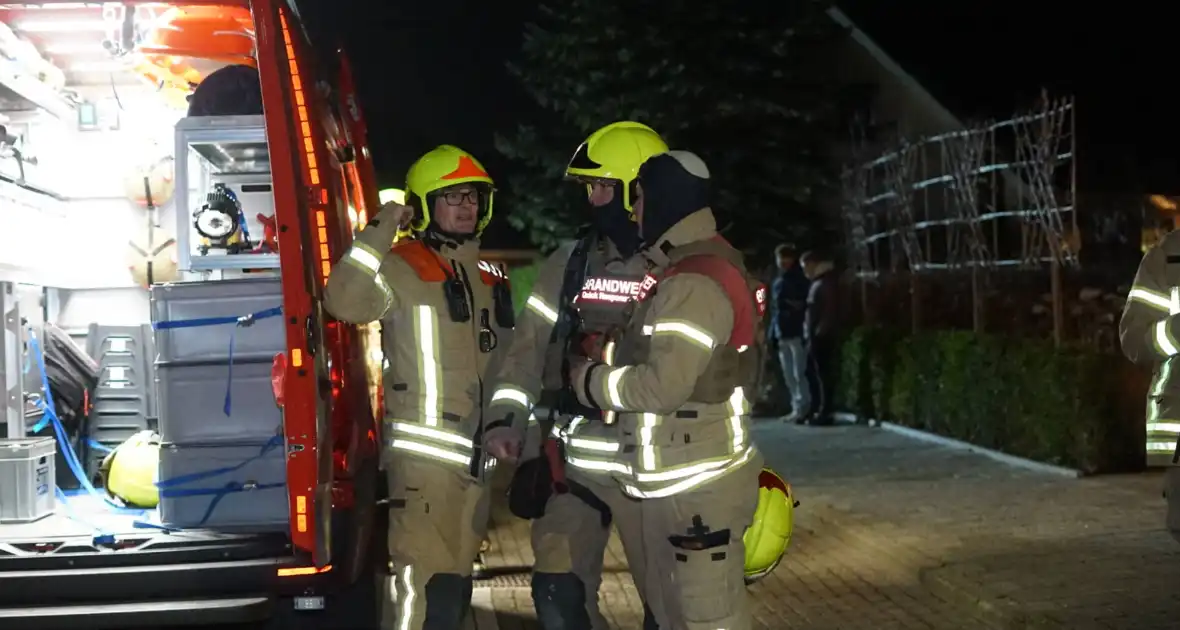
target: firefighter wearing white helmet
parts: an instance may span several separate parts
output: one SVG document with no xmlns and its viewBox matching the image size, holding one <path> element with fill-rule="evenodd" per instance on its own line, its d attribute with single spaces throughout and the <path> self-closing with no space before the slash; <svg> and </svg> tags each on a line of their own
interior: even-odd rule
<svg viewBox="0 0 1180 630">
<path fill-rule="evenodd" d="M 642 557 L 639 566 L 630 558 L 632 573 L 659 628 L 681 630 L 750 630 L 752 623 L 745 587 L 745 532 L 752 523 L 759 498 L 758 481 L 763 458 L 750 439 L 747 392 L 752 389 L 760 362 L 759 324 L 766 290 L 745 271 L 742 255 L 720 237 L 708 200 L 709 170 L 695 154 L 673 151 L 650 158 L 639 171 L 635 211 L 645 245 L 642 254 L 650 270 L 638 293 L 632 313 L 609 358 L 571 363 L 568 381 L 582 405 L 617 414 L 610 441 L 602 444 L 600 464 L 631 500 L 622 505 L 628 516 L 616 513 L 618 521 L 634 518 L 639 524 L 638 534 L 619 528 L 623 545 Z"/>
<path fill-rule="evenodd" d="M 636 255 L 640 240 L 632 212 L 639 168 L 650 156 L 666 151 L 668 146 L 652 128 L 634 121 L 612 123 L 592 133 L 576 150 L 566 170 L 566 176 L 586 188 L 590 228 L 546 259 L 521 315 L 505 366 L 494 378 L 488 417 L 493 421 L 486 436 L 519 445 L 530 427 L 524 458 L 516 473 L 510 492 L 510 507 L 518 517 L 533 519 L 532 544 L 535 558 L 532 582 L 535 605 L 541 625 L 547 629 L 604 629 L 609 627 L 597 604 L 604 554 L 612 523 L 632 542 L 640 533 L 638 514 L 624 508 L 630 501 L 605 469 L 592 465 L 596 462 L 610 464 L 614 429 L 603 422 L 602 412 L 577 403 L 562 380 L 562 365 L 576 355 L 602 356 L 609 332 L 626 324 L 627 304 L 643 281 L 645 261 Z M 553 475 L 565 473 L 564 492 L 553 493 Z M 644 559 L 627 546 L 631 567 L 639 567 Z M 547 438 L 543 455 L 540 437 L 542 426 Z"/>
<path fill-rule="evenodd" d="M 489 492 L 486 482 L 496 462 L 481 445 L 481 382 L 498 345 L 509 343 L 514 316 L 504 270 L 479 259 L 479 236 L 492 218 L 493 180 L 471 154 L 446 144 L 424 155 L 409 170 L 405 192 L 408 205 L 388 202 L 356 237 L 350 250 L 331 270 L 325 292 L 325 307 L 335 318 L 358 325 L 381 321 L 385 357 L 389 364 L 383 375 L 385 409 L 382 462 L 389 486 L 389 573 L 382 615 L 383 630 L 459 630 L 470 604 L 472 561 L 486 532 Z M 401 226 L 408 226 L 416 238 L 393 242 Z"/>
</svg>

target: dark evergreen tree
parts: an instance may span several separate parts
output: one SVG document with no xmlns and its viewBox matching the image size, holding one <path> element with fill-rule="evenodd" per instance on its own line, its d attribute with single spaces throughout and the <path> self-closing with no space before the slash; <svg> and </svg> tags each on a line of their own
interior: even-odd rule
<svg viewBox="0 0 1180 630">
<path fill-rule="evenodd" d="M 805 0 L 786 2 L 703 3 L 686 0 L 552 0 L 543 2 L 538 19 L 527 25 L 522 55 L 510 68 L 538 105 L 541 115 L 509 136 L 496 137 L 498 150 L 516 162 L 517 176 L 508 182 L 512 195 L 504 201 L 513 225 L 526 231 L 542 249 L 549 249 L 585 223 L 585 199 L 578 186 L 561 183 L 562 172 L 577 145 L 593 129 L 616 120 L 636 120 L 650 125 L 674 147 L 690 150 L 704 157 L 712 172 L 714 204 L 723 232 L 738 246 L 764 254 L 784 239 L 823 240 L 838 218 L 820 211 L 822 202 L 832 203 L 837 179 L 836 163 L 828 152 L 848 134 L 841 120 L 841 93 L 829 79 L 836 64 L 835 47 L 844 33 L 826 14 L 827 3 Z"/>
</svg>

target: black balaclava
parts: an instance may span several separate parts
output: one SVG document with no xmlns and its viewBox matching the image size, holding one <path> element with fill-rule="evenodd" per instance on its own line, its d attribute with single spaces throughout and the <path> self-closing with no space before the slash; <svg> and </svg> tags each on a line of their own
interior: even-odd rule
<svg viewBox="0 0 1180 630">
<path fill-rule="evenodd" d="M 631 219 L 631 215 L 624 205 L 623 194 L 624 189 L 622 182 L 616 182 L 614 188 L 614 194 L 610 202 L 601 206 L 595 206 L 590 209 L 592 226 L 599 234 L 611 240 L 624 258 L 629 258 L 638 251 L 641 240 L 639 234 L 639 226 Z"/>
<path fill-rule="evenodd" d="M 643 191 L 644 202 L 642 216 L 641 232 L 644 244 L 650 246 L 658 242 L 669 229 L 686 217 L 708 206 L 709 174 L 704 162 L 694 154 L 682 151 L 673 151 L 655 156 L 646 161 L 639 170 L 638 179 Z"/>
</svg>

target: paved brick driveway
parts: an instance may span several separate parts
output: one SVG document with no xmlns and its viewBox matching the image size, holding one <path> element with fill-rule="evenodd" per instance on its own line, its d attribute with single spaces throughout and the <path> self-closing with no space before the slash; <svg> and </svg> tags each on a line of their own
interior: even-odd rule
<svg viewBox="0 0 1180 630">
<path fill-rule="evenodd" d="M 974 454 L 863 426 L 813 428 L 764 423 L 756 431 L 768 463 L 789 477 L 803 502 L 789 556 L 772 577 L 750 588 L 759 628 L 857 629 L 916 628 L 1049 628 L 1140 630 L 1180 628 L 1180 547 L 1163 530 L 1159 474 L 1150 474 L 1077 480 L 1014 467 Z M 536 628 L 524 572 L 495 579 L 480 595 L 495 612 L 499 629 Z M 610 550 L 602 599 L 619 629 L 640 628 L 640 610 L 616 541 Z M 530 561 L 526 524 L 501 517 L 504 522 L 495 532 L 495 566 L 527 567 Z"/>
</svg>

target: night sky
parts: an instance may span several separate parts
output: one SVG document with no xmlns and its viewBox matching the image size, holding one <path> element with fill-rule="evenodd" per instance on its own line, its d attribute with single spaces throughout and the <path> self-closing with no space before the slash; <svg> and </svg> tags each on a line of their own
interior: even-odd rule
<svg viewBox="0 0 1180 630">
<path fill-rule="evenodd" d="M 1121 2 L 1116 15 L 1109 4 L 1086 5 L 1048 0 L 1011 1 L 847 0 L 838 4 L 871 38 L 961 119 L 1008 117 L 1016 107 L 1028 106 L 1044 86 L 1056 95 L 1075 94 L 1078 100 L 1079 187 L 1084 190 L 1123 192 L 1149 191 L 1180 193 L 1176 115 L 1180 102 L 1168 89 L 1179 74 L 1173 24 L 1160 9 L 1129 10 L 1147 3 Z M 343 36 L 357 71 L 363 105 L 371 132 L 370 143 L 384 184 L 395 185 L 415 157 L 439 143 L 453 143 L 472 151 L 496 174 L 506 167 L 492 146 L 493 132 L 509 130 L 533 113 L 531 102 L 508 76 L 503 64 L 518 51 L 523 23 L 533 13 L 535 2 L 516 0 L 430 2 L 339 0 L 309 0 L 299 3 L 315 31 Z M 489 238 L 510 246 L 521 243 L 501 227 Z"/>
</svg>

